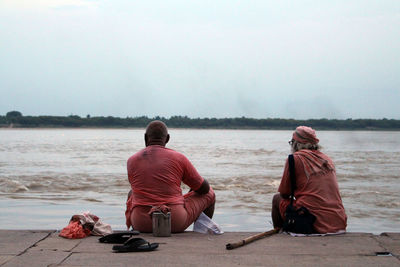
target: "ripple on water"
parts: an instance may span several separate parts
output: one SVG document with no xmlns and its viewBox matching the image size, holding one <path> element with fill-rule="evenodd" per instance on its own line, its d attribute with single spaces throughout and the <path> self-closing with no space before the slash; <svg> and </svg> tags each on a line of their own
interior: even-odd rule
<svg viewBox="0 0 400 267">
<path fill-rule="evenodd" d="M 29 190 L 29 188 L 27 187 L 19 181 L 15 180 L 3 179 L 5 178 L 0 178 L 0 192 L 5 193 L 15 193 L 28 192 Z"/>
</svg>

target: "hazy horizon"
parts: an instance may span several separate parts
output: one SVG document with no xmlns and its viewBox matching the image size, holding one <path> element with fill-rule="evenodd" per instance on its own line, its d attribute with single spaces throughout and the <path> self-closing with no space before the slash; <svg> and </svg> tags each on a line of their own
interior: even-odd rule
<svg viewBox="0 0 400 267">
<path fill-rule="evenodd" d="M 308 118 L 300 119 L 280 117 L 261 117 L 259 118 L 242 116 L 238 117 L 192 117 L 184 115 L 180 115 L 162 116 L 158 115 L 152 116 L 143 115 L 127 116 L 123 117 L 119 116 L 105 115 L 95 115 L 87 114 L 82 116 L 77 114 L 59 115 L 44 114 L 36 115 L 24 114 L 21 112 L 23 116 L 28 116 L 37 117 L 41 116 L 60 117 L 79 116 L 81 118 L 87 118 L 88 115 L 90 119 L 91 118 L 100 117 L 107 117 L 111 116 L 111 117 L 124 119 L 131 118 L 146 117 L 150 119 L 170 119 L 173 117 L 187 117 L 190 119 L 234 119 L 238 118 L 255 119 L 267 119 L 298 120 L 318 120 L 322 119 L 335 120 L 349 120 L 347 119 L 356 120 L 386 120 L 384 119 L 391 120 L 398 120 L 400 119 L 382 117 L 384 118 L 347 118 L 343 119 L 329 118 Z M 6 116 L 6 114 L 0 114 L 0 116 Z M 17 111 L 16 109 L 11 111 Z"/>
<path fill-rule="evenodd" d="M 400 1 L 378 0 L 323 1 L 309 0 L 288 2 L 272 1 L 196 1 L 72 0 L 0 0 L 0 115 L 16 109 L 24 115 L 77 116 L 151 117 L 187 116 L 191 118 L 226 118 L 245 117 L 249 118 L 338 119 L 400 119 Z"/>
</svg>

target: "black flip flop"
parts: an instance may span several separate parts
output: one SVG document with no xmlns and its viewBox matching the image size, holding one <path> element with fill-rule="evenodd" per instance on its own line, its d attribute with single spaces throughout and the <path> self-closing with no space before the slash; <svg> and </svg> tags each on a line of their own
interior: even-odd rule
<svg viewBox="0 0 400 267">
<path fill-rule="evenodd" d="M 150 243 L 145 240 L 141 238 L 139 238 L 131 237 L 130 239 L 126 241 L 123 245 L 114 245 L 112 249 L 116 252 L 141 252 L 152 251 L 158 248 L 159 244 L 157 243 Z"/>
<path fill-rule="evenodd" d="M 130 238 L 134 235 L 139 235 L 139 231 L 134 230 L 132 231 L 128 231 L 116 232 L 99 238 L 99 242 L 104 243 L 122 244 L 124 243 Z"/>
</svg>

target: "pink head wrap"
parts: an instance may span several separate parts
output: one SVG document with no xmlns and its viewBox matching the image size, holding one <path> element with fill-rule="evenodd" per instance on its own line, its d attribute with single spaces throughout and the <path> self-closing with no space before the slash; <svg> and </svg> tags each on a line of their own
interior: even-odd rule
<svg viewBox="0 0 400 267">
<path fill-rule="evenodd" d="M 304 143 L 318 144 L 319 140 L 316 136 L 316 135 L 315 131 L 311 128 L 306 126 L 301 126 L 297 127 L 293 134 L 293 136 L 292 138 L 298 142 L 301 143 L 306 144 Z"/>
</svg>

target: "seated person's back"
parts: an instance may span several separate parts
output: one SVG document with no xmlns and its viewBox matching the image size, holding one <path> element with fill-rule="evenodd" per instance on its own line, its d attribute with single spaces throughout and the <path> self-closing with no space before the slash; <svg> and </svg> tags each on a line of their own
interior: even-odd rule
<svg viewBox="0 0 400 267">
<path fill-rule="evenodd" d="M 320 151 L 319 140 L 316 136 L 315 131 L 309 127 L 301 126 L 297 127 L 290 142 L 294 158 L 295 166 L 296 188 L 294 192 L 295 199 L 293 203 L 296 208 L 305 207 L 317 218 L 313 226 L 316 233 L 334 233 L 344 231 L 347 225 L 347 218 L 339 191 L 334 164 L 330 158 Z M 288 160 L 287 160 L 281 182 L 278 191 L 280 193 L 275 195 L 273 201 L 272 216 L 274 227 L 282 227 L 285 216 L 286 209 L 290 202 L 291 186 Z"/>
<path fill-rule="evenodd" d="M 145 139 L 146 147 L 129 158 L 127 165 L 128 175 L 129 181 L 131 185 L 131 191 L 127 203 L 126 219 L 128 227 L 132 226 L 136 229 L 142 232 L 152 232 L 152 223 L 150 213 L 153 209 L 168 209 L 171 213 L 171 228 L 172 232 L 182 232 L 203 212 L 211 218 L 213 214 L 215 199 L 215 195 L 208 182 L 199 175 L 197 171 L 187 158 L 182 154 L 171 149 L 166 148 L 165 144 L 169 141 L 169 137 L 166 125 L 159 121 L 153 121 L 148 126 L 146 130 Z M 193 191 L 182 196 L 181 183 L 182 182 L 189 186 Z"/>
</svg>

